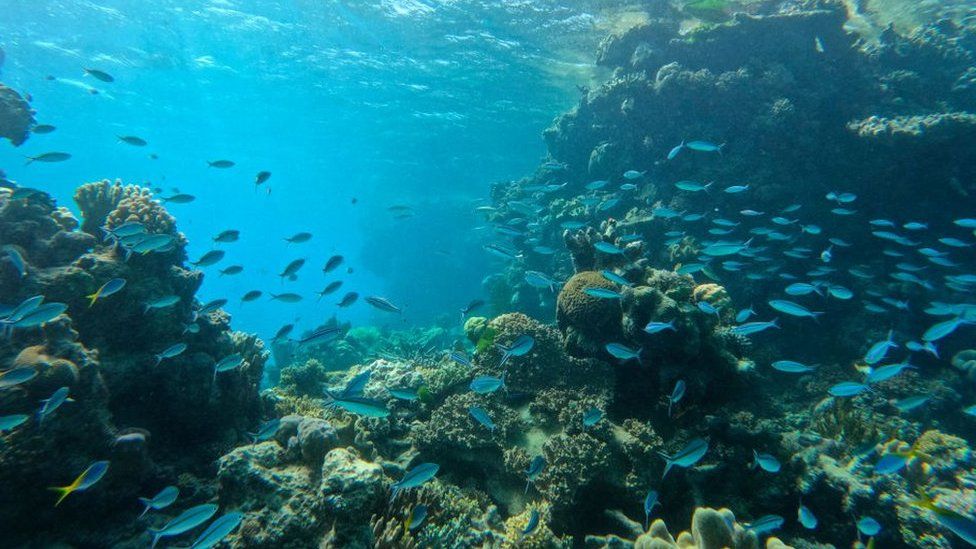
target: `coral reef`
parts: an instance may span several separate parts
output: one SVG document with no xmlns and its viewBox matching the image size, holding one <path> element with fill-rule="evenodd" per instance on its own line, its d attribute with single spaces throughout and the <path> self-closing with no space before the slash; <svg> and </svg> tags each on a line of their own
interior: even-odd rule
<svg viewBox="0 0 976 549">
<path fill-rule="evenodd" d="M 27 101 L 16 91 L 0 83 L 0 137 L 8 139 L 15 146 L 19 146 L 27 140 L 31 127 L 35 124 L 34 113 Z"/>
<path fill-rule="evenodd" d="M 221 310 L 199 315 L 194 297 L 203 275 L 183 268 L 180 252 L 124 259 L 110 243 L 78 230 L 79 224 L 43 192 L 15 198 L 10 189 L 0 190 L 0 241 L 15 248 L 24 262 L 23 272 L 9 269 L 6 261 L 0 276 L 0 290 L 6 302 L 18 303 L 35 295 L 66 304 L 66 313 L 37 327 L 16 330 L 0 344 L 2 363 L 35 369 L 36 377 L 0 393 L 2 412 L 33 414 L 37 404 L 63 387 L 70 399 L 42 420 L 31 420 L 5 436 L 0 453 L 9 498 L 2 523 L 13 544 L 42 532 L 51 539 L 90 543 L 104 530 L 115 543 L 130 537 L 132 504 L 144 485 L 176 481 L 177 471 L 196 469 L 244 440 L 244 433 L 258 423 L 262 412 L 257 390 L 268 354 L 255 336 L 230 331 L 229 318 Z M 174 219 L 145 190 L 105 182 L 86 186 L 79 196 L 127 194 L 112 207 L 84 205 L 88 214 L 113 218 L 117 223 L 137 220 L 154 229 L 177 235 Z M 111 461 L 111 471 L 102 488 L 65 502 L 55 514 L 47 494 L 36 487 L 50 486 L 101 458 Z M 91 302 L 87 297 L 115 277 L 128 281 L 121 293 Z M 242 357 L 239 368 L 214 376 L 214 363 L 236 353 Z M 186 342 L 186 351 L 156 365 L 164 344 Z M 145 304 L 164 295 L 176 295 L 179 302 L 165 309 L 149 310 Z M 93 528 L 87 517 L 92 508 L 119 518 Z M 102 218 L 88 227 L 118 226 Z M 195 323 L 195 333 L 187 333 L 186 325 Z M 24 512 L 34 518 L 24 522 Z"/>
<path fill-rule="evenodd" d="M 588 547 L 612 547 L 619 546 L 623 543 L 641 549 L 707 549 L 718 548 L 741 549 L 758 549 L 760 545 L 759 538 L 755 532 L 744 527 L 736 521 L 734 514 L 728 509 L 712 509 L 704 506 L 694 509 L 690 531 L 681 531 L 676 538 L 670 532 L 662 519 L 655 519 L 645 533 L 641 525 L 616 512 L 610 514 L 637 537 L 634 541 L 628 542 L 616 536 L 588 536 L 586 541 Z M 793 549 L 775 537 L 769 537 L 763 546 L 769 549 Z"/>
</svg>

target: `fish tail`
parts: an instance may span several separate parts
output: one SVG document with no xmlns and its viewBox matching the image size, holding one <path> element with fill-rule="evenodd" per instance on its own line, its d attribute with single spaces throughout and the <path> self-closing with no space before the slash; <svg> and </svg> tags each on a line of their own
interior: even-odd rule
<svg viewBox="0 0 976 549">
<path fill-rule="evenodd" d="M 71 484 L 71 485 L 59 487 L 49 487 L 48 489 L 59 493 L 59 497 L 55 503 L 55 507 L 59 506 L 62 501 L 76 489 L 76 484 Z"/>
<path fill-rule="evenodd" d="M 936 507 L 934 503 L 924 490 L 920 490 L 918 493 L 917 498 L 909 501 L 909 504 L 926 509 L 935 511 Z"/>
<path fill-rule="evenodd" d="M 664 479 L 672 467 L 673 466 L 673 462 L 669 459 L 666 463 L 666 465 L 662 474 L 662 480 Z"/>
<path fill-rule="evenodd" d="M 136 518 L 141 518 L 148 512 L 151 507 L 151 500 L 150 500 L 146 498 L 138 497 L 139 500 L 145 507 L 141 514 Z"/>
<path fill-rule="evenodd" d="M 94 293 L 86 296 L 86 298 L 90 300 L 89 303 L 89 309 L 93 306 L 100 296 L 100 291 L 97 291 Z"/>
<path fill-rule="evenodd" d="M 25 162 L 25 166 L 30 164 L 35 161 L 35 157 L 25 156 L 26 159 L 27 157 L 27 161 Z"/>
<path fill-rule="evenodd" d="M 643 367 L 644 365 L 643 360 L 642 362 L 641 355 L 644 349 L 641 347 L 639 347 L 636 352 L 636 358 L 639 365 Z"/>
</svg>

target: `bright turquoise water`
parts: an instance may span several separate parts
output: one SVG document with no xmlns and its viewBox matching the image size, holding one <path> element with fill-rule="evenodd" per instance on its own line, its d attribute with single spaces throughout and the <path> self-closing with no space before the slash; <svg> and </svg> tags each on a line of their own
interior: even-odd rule
<svg viewBox="0 0 976 549">
<path fill-rule="evenodd" d="M 81 183 L 105 178 L 194 194 L 196 202 L 169 206 L 190 242 L 191 261 L 211 248 L 211 237 L 227 228 L 240 229 L 242 240 L 227 246 L 227 259 L 207 271 L 200 299 L 227 298 L 236 328 L 270 336 L 280 325 L 298 318 L 306 329 L 337 311 L 333 304 L 346 290 L 389 296 L 407 309 L 406 321 L 422 323 L 450 313 L 477 296 L 490 259 L 480 250 L 473 207 L 487 196 L 490 182 L 529 174 L 544 153 L 541 132 L 556 114 L 571 106 L 592 68 L 587 63 L 607 21 L 587 12 L 589 2 L 330 2 L 222 1 L 105 2 L 12 0 L 0 15 L 0 43 L 7 54 L 1 77 L 8 86 L 31 93 L 39 122 L 58 126 L 54 133 L 34 136 L 22 147 L 0 144 L 0 164 L 12 180 L 51 192 L 61 204 L 75 208 L 70 193 Z M 341 272 L 345 287 L 317 304 L 314 295 L 330 280 L 319 271 L 327 256 L 343 253 L 354 272 Z M 24 166 L 21 157 L 55 150 L 72 153 L 71 161 Z M 309 259 L 297 282 L 282 284 L 276 275 L 290 260 L 302 257 Z M 362 302 L 339 313 L 342 320 L 386 322 Z M 267 301 L 267 293 L 300 292 L 307 299 L 296 306 Z M 386 208 L 395 204 L 413 205 L 416 216 L 398 221 Z M 282 239 L 300 231 L 313 232 L 314 238 L 305 245 L 287 245 Z M 116 82 L 103 83 L 82 72 L 85 66 L 112 73 Z M 240 306 L 239 297 L 252 288 L 266 292 L 261 301 Z M 268 185 L 255 191 L 254 176 L 261 169 L 274 173 Z M 233 277 L 218 277 L 218 268 L 240 263 L 245 272 Z M 143 148 L 123 144 L 117 135 L 137 135 L 150 143 Z M 208 169 L 207 160 L 235 160 L 232 170 Z"/>
</svg>

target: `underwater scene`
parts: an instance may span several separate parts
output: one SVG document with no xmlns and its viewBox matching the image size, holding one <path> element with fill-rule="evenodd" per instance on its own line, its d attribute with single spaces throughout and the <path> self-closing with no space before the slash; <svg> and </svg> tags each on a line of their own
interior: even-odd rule
<svg viewBox="0 0 976 549">
<path fill-rule="evenodd" d="M 965 0 L 1 0 L 0 22 L 0 548 L 588 548 L 693 549 L 962 548 L 976 546 L 976 3 Z"/>
</svg>

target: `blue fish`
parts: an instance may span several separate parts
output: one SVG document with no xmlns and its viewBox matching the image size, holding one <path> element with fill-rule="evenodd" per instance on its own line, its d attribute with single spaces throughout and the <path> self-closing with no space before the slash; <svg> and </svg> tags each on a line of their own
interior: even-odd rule
<svg viewBox="0 0 976 549">
<path fill-rule="evenodd" d="M 272 438 L 277 432 L 280 425 L 280 419 L 274 418 L 261 424 L 256 432 L 248 434 L 254 442 L 261 442 Z"/>
<path fill-rule="evenodd" d="M 139 501 L 145 506 L 139 518 L 145 515 L 150 509 L 155 510 L 160 510 L 165 508 L 172 504 L 179 497 L 179 488 L 175 486 L 167 486 L 161 490 L 151 498 L 139 498 Z"/>
<path fill-rule="evenodd" d="M 926 342 L 934 342 L 944 338 L 952 333 L 960 326 L 972 322 L 959 318 L 955 318 L 940 322 L 929 327 L 922 335 L 922 340 Z"/>
<path fill-rule="evenodd" d="M 50 397 L 42 401 L 42 405 L 38 412 L 38 422 L 42 423 L 56 411 L 64 402 L 73 402 L 69 395 L 69 387 L 61 387 L 54 392 Z"/>
<path fill-rule="evenodd" d="M 661 505 L 658 492 L 654 490 L 649 490 L 644 500 L 643 507 L 645 515 L 645 531 L 649 525 L 649 519 L 655 506 Z"/>
<path fill-rule="evenodd" d="M 625 361 L 636 360 L 640 364 L 642 364 L 640 357 L 643 348 L 633 349 L 631 348 L 619 343 L 610 343 L 605 346 L 605 348 L 609 354 L 618 359 Z"/>
<path fill-rule="evenodd" d="M 684 141 L 682 141 L 681 144 L 677 145 L 670 150 L 667 156 L 667 160 L 673 160 L 681 151 L 685 145 Z"/>
<path fill-rule="evenodd" d="M 596 287 L 585 288 L 583 292 L 590 296 L 601 299 L 621 299 L 623 295 L 618 292 L 610 289 Z"/>
<path fill-rule="evenodd" d="M 814 371 L 816 369 L 798 362 L 789 360 L 780 360 L 772 363 L 773 368 L 779 371 L 787 373 L 806 373 Z"/>
<path fill-rule="evenodd" d="M 719 145 L 706 141 L 700 140 L 695 140 L 686 143 L 684 146 L 689 149 L 700 152 L 721 153 L 721 152 L 725 145 L 724 143 Z"/>
<path fill-rule="evenodd" d="M 772 308 L 787 315 L 799 317 L 807 317 L 816 319 L 823 312 L 814 312 L 801 305 L 791 301 L 783 300 L 771 300 L 767 302 Z"/>
<path fill-rule="evenodd" d="M 483 408 L 477 406 L 473 406 L 468 409 L 470 415 L 479 423 L 485 427 L 491 432 L 493 432 L 496 426 L 488 414 Z"/>
<path fill-rule="evenodd" d="M 928 496 L 922 493 L 918 499 L 910 502 L 912 505 L 932 511 L 935 515 L 938 522 L 944 526 L 971 545 L 976 546 L 976 518 L 970 516 L 966 516 L 952 510 L 937 506 Z M 976 222 L 972 225 L 976 228 Z M 966 220 L 975 222 L 976 220 Z"/>
<path fill-rule="evenodd" d="M 701 250 L 701 253 L 706 256 L 719 257 L 738 254 L 748 249 L 751 240 L 745 242 L 718 242 L 710 244 Z"/>
<path fill-rule="evenodd" d="M 533 337 L 526 334 L 524 334 L 515 338 L 509 346 L 496 345 L 502 352 L 502 356 L 500 360 L 499 367 L 505 364 L 512 357 L 520 357 L 524 356 L 531 351 L 534 346 L 535 341 Z"/>
<path fill-rule="evenodd" d="M 753 449 L 754 458 L 753 467 L 757 467 L 767 472 L 774 473 L 778 473 L 781 469 L 781 465 L 778 459 L 770 454 L 764 453 L 760 453 Z"/>
<path fill-rule="evenodd" d="M 408 401 L 414 401 L 418 399 L 419 395 L 416 389 L 410 388 L 386 388 L 390 395 L 398 399 Z"/>
<path fill-rule="evenodd" d="M 651 321 L 643 329 L 646 333 L 651 334 L 655 334 L 661 332 L 665 330 L 677 331 L 673 320 L 666 322 Z"/>
<path fill-rule="evenodd" d="M 530 536 L 538 527 L 540 522 L 540 516 L 538 510 L 534 509 L 530 513 L 530 515 L 526 525 L 520 533 L 520 537 L 523 538 Z"/>
<path fill-rule="evenodd" d="M 504 386 L 504 374 L 501 378 L 492 376 L 482 375 L 472 380 L 469 386 L 470 390 L 479 394 L 486 394 L 495 392 Z"/>
<path fill-rule="evenodd" d="M 10 415 L 0 416 L 0 435 L 10 432 L 26 422 L 30 416 L 23 414 L 14 414 Z"/>
<path fill-rule="evenodd" d="M 817 529 L 818 521 L 812 511 L 801 503 L 798 509 L 798 520 L 803 527 L 810 530 Z"/>
<path fill-rule="evenodd" d="M 828 391 L 829 394 L 836 397 L 850 397 L 858 395 L 870 389 L 868 385 L 862 383 L 850 381 L 846 381 L 833 385 Z"/>
<path fill-rule="evenodd" d="M 603 411 L 596 407 L 592 407 L 584 412 L 583 419 L 583 423 L 584 427 L 591 427 L 597 424 L 603 417 Z"/>
<path fill-rule="evenodd" d="M 676 466 L 684 468 L 692 467 L 704 456 L 708 449 L 708 443 L 705 439 L 697 438 L 691 441 L 675 454 L 671 456 L 659 451 L 659 455 L 666 460 L 666 465 L 661 478 L 665 477 L 672 467 Z"/>
<path fill-rule="evenodd" d="M 602 270 L 601 275 L 606 279 L 612 282 L 619 284 L 623 286 L 630 287 L 632 284 L 622 276 L 608 270 Z"/>
<path fill-rule="evenodd" d="M 50 490 L 58 492 L 59 496 L 55 504 L 57 507 L 67 497 L 72 493 L 84 491 L 90 488 L 102 479 L 106 473 L 109 467 L 109 461 L 98 461 L 91 464 L 70 484 L 65 486 L 48 488 Z"/>
<path fill-rule="evenodd" d="M 92 307 L 99 299 L 110 296 L 118 292 L 124 288 L 126 284 L 126 280 L 121 278 L 116 278 L 110 280 L 104 284 L 94 293 L 86 296 L 90 301 L 88 307 Z"/>
<path fill-rule="evenodd" d="M 406 524 L 407 530 L 414 531 L 420 528 L 424 523 L 429 511 L 428 507 L 422 504 L 418 504 L 412 509 L 410 515 L 407 520 Z"/>
<path fill-rule="evenodd" d="M 201 504 L 188 509 L 159 529 L 150 528 L 149 531 L 153 538 L 151 548 L 155 547 L 160 539 L 167 537 L 177 536 L 195 528 L 204 523 L 208 520 L 217 512 L 218 506 L 214 504 Z"/>
<path fill-rule="evenodd" d="M 889 350 L 897 348 L 898 346 L 893 339 L 893 330 L 889 330 L 888 334 L 885 340 L 879 341 L 873 344 L 868 350 L 864 358 L 865 363 L 872 366 L 885 358 Z"/>
<path fill-rule="evenodd" d="M 907 397 L 893 402 L 893 404 L 900 412 L 905 413 L 920 407 L 929 401 L 931 397 L 927 395 L 914 395 L 916 396 Z"/>
<path fill-rule="evenodd" d="M 906 362 L 892 364 L 883 366 L 873 369 L 866 377 L 866 381 L 870 384 L 872 384 L 891 379 L 899 375 L 904 371 L 908 369 L 914 369 L 916 367 Z"/>
<path fill-rule="evenodd" d="M 464 366 L 468 367 L 472 367 L 470 360 L 467 356 L 463 351 L 454 351 L 450 353 L 449 358 L 455 362 Z"/>
<path fill-rule="evenodd" d="M 761 321 L 749 322 L 732 327 L 728 330 L 733 334 L 747 336 L 773 328 L 779 329 L 781 327 L 777 324 L 778 319 L 774 319 L 771 321 Z"/>
<path fill-rule="evenodd" d="M 671 393 L 668 398 L 669 403 L 668 410 L 668 417 L 671 417 L 672 413 L 672 407 L 681 401 L 686 392 L 686 383 L 680 378 L 675 384 Z"/>
<path fill-rule="evenodd" d="M 709 315 L 714 315 L 717 317 L 719 316 L 719 312 L 717 308 L 705 301 L 700 301 L 696 303 L 697 308 L 702 312 Z"/>
<path fill-rule="evenodd" d="M 740 324 L 745 322 L 756 313 L 751 306 L 748 308 L 739 310 L 736 314 L 734 318 L 735 322 Z"/>
<path fill-rule="evenodd" d="M 525 492 L 527 493 L 528 488 L 531 483 L 538 479 L 545 468 L 547 463 L 544 457 L 540 455 L 536 455 L 531 461 L 526 471 L 527 484 L 526 482 Z"/>
<path fill-rule="evenodd" d="M 406 472 L 401 480 L 392 484 L 392 493 L 390 502 L 392 503 L 400 492 L 406 490 L 419 487 L 434 478 L 439 470 L 439 465 L 434 463 L 423 463 L 414 467 Z"/>
<path fill-rule="evenodd" d="M 857 528 L 860 533 L 866 536 L 872 537 L 877 535 L 882 530 L 880 523 L 870 516 L 866 516 L 857 521 Z"/>
<path fill-rule="evenodd" d="M 753 531 L 756 535 L 760 535 L 774 531 L 782 526 L 785 520 L 780 516 L 776 515 L 766 515 L 744 525 L 747 529 Z"/>
<path fill-rule="evenodd" d="M 37 370 L 32 366 L 21 366 L 10 369 L 4 372 L 0 373 L 0 389 L 4 389 L 17 386 L 32 380 L 38 375 Z"/>
<path fill-rule="evenodd" d="M 243 513 L 234 511 L 226 514 L 222 516 L 209 525 L 198 537 L 189 548 L 191 549 L 208 549 L 217 545 L 236 529 L 242 521 L 244 517 Z"/>
<path fill-rule="evenodd" d="M 599 251 L 607 254 L 614 255 L 619 255 L 624 254 L 624 250 L 614 245 L 614 244 L 602 241 L 597 241 L 599 242 L 594 243 L 594 248 Z"/>
</svg>

